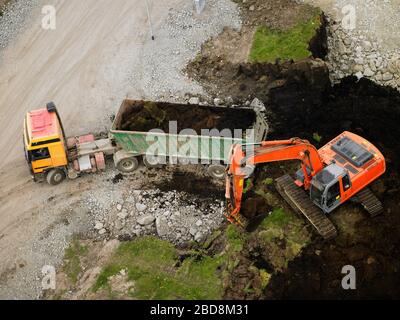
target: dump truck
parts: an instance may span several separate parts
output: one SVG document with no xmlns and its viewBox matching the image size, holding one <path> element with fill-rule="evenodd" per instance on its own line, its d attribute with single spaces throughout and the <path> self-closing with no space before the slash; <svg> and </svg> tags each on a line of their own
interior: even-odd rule
<svg viewBox="0 0 400 320">
<path fill-rule="evenodd" d="M 61 117 L 54 103 L 50 102 L 43 108 L 28 112 L 24 120 L 23 141 L 26 160 L 33 180 L 37 182 L 47 181 L 51 185 L 59 185 L 65 178 L 74 179 L 85 173 L 93 173 L 106 170 L 106 162 L 112 159 L 116 168 L 124 174 L 132 173 L 138 168 L 141 160 L 147 167 L 157 168 L 165 164 L 194 163 L 207 166 L 208 173 L 214 178 L 224 178 L 226 171 L 226 165 L 229 160 L 229 151 L 234 144 L 244 144 L 265 139 L 268 132 L 268 127 L 263 108 L 239 107 L 220 107 L 201 105 L 178 104 L 126 99 L 122 104 L 114 119 L 111 129 L 105 137 L 97 137 L 93 134 L 66 137 Z"/>
</svg>

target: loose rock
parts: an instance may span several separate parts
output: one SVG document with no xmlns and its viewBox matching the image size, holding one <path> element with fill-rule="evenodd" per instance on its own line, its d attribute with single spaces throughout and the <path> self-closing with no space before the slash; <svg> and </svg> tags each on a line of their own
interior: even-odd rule
<svg viewBox="0 0 400 320">
<path fill-rule="evenodd" d="M 146 205 L 141 203 L 137 203 L 136 205 L 136 209 L 140 212 L 144 212 L 147 208 L 147 207 Z"/>
<path fill-rule="evenodd" d="M 156 219 L 156 228 L 158 236 L 162 237 L 166 236 L 169 232 L 169 228 L 167 220 L 163 217 L 160 217 Z"/>
<path fill-rule="evenodd" d="M 149 214 L 150 215 L 146 215 L 138 218 L 137 221 L 140 225 L 145 226 L 152 224 L 155 220 L 155 217 L 153 215 Z"/>
</svg>

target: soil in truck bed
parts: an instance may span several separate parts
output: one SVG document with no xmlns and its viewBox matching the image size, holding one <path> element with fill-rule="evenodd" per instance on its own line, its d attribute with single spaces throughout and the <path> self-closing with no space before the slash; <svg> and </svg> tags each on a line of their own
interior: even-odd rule
<svg viewBox="0 0 400 320">
<path fill-rule="evenodd" d="M 133 101 L 129 101 L 126 105 L 121 108 L 120 115 L 118 115 L 115 127 L 116 130 L 133 131 L 148 131 L 155 128 L 160 129 L 169 134 L 169 121 L 177 121 L 178 133 L 182 130 L 187 128 L 194 129 L 197 134 L 201 134 L 201 129 L 217 129 L 219 130 L 228 129 L 232 130 L 239 129 L 245 130 L 251 127 L 255 121 L 256 115 L 254 111 L 250 109 L 238 108 L 216 107 L 178 104 L 159 102 Z"/>
</svg>

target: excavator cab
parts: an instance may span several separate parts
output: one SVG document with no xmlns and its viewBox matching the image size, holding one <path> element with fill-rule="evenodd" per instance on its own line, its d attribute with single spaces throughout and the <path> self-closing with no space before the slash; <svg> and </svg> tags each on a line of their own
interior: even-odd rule
<svg viewBox="0 0 400 320">
<path fill-rule="evenodd" d="M 339 206 L 345 197 L 344 193 L 351 188 L 351 183 L 349 174 L 345 169 L 333 163 L 326 167 L 311 179 L 310 194 L 311 200 L 326 213 L 329 213 Z"/>
<path fill-rule="evenodd" d="M 35 181 L 40 181 L 46 178 L 49 183 L 53 185 L 58 184 L 66 177 L 66 168 L 68 164 L 67 154 L 65 148 L 65 141 L 63 128 L 56 109 L 54 103 L 48 103 L 46 108 L 39 109 L 27 113 L 24 122 L 24 128 L 23 139 L 25 155 L 32 176 Z"/>
</svg>

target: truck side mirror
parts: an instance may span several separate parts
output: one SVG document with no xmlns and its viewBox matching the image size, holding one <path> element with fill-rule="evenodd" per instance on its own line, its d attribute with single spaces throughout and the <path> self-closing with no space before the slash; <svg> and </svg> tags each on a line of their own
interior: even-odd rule
<svg viewBox="0 0 400 320">
<path fill-rule="evenodd" d="M 56 112 L 56 106 L 54 102 L 50 102 L 48 103 L 47 103 L 46 107 L 48 112 Z"/>
</svg>

